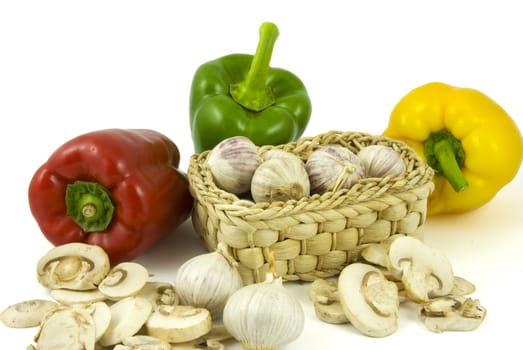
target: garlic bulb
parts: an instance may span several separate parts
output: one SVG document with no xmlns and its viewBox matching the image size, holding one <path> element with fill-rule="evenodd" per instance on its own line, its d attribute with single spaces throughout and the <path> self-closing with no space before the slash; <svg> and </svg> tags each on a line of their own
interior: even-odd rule
<svg viewBox="0 0 523 350">
<path fill-rule="evenodd" d="M 214 319 L 220 318 L 227 300 L 231 294 L 244 285 L 240 274 L 235 266 L 236 262 L 228 255 L 222 244 L 219 244 L 216 251 L 196 256 L 188 260 L 181 265 L 175 277 L 175 287 L 180 297 L 182 304 L 208 309 Z"/>
<path fill-rule="evenodd" d="M 361 149 L 357 154 L 366 170 L 366 177 L 385 177 L 390 175 L 395 176 L 401 175 L 406 170 L 406 166 L 399 153 L 395 151 L 390 147 L 382 145 L 370 145 Z"/>
<path fill-rule="evenodd" d="M 256 168 L 261 164 L 262 160 L 258 154 L 257 146 L 249 139 L 243 136 L 234 136 L 223 140 L 212 149 L 207 161 L 209 168 L 218 187 L 226 191 L 236 194 L 241 194 L 249 191 L 252 177 Z"/>
<path fill-rule="evenodd" d="M 308 176 L 303 162 L 298 158 L 280 158 L 276 157 L 265 161 L 257 168 L 253 176 L 251 186 L 251 194 L 255 202 L 264 202 L 285 201 L 293 199 L 297 200 L 310 194 L 310 185 Z"/>
<path fill-rule="evenodd" d="M 273 278 L 273 274 L 267 274 L 266 280 L 261 283 L 244 286 L 233 294 L 228 300 L 224 309 L 223 318 L 224 325 L 231 335 L 241 343 L 243 347 L 250 349 L 262 349 L 267 350 L 276 349 L 297 339 L 303 330 L 305 321 L 304 312 L 300 303 L 283 286 L 281 277 Z"/>
<path fill-rule="evenodd" d="M 349 188 L 360 179 L 365 177 L 365 170 L 359 158 L 350 150 L 340 145 L 326 145 L 318 148 L 312 152 L 307 161 L 305 166 L 310 180 L 311 188 L 311 193 L 324 193 L 330 191 L 335 191 L 345 188 Z"/>
</svg>

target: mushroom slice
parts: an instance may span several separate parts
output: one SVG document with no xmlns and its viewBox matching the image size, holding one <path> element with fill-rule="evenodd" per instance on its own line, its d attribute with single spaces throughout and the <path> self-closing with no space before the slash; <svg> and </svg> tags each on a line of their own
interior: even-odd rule
<svg viewBox="0 0 523 350">
<path fill-rule="evenodd" d="M 37 263 L 37 277 L 39 282 L 45 287 L 51 289 L 58 289 L 62 288 L 76 290 L 88 290 L 97 288 L 97 286 L 107 274 L 110 268 L 110 263 L 108 255 L 103 249 L 98 246 L 75 242 L 57 246 L 48 251 Z"/>
<path fill-rule="evenodd" d="M 180 343 L 173 344 L 172 350 L 225 350 L 225 345 L 221 342 L 226 340 L 233 339 L 232 335 L 231 335 L 223 325 L 212 327 L 211 331 L 199 338 L 188 342 Z"/>
<path fill-rule="evenodd" d="M 384 243 L 372 243 L 361 250 L 361 255 L 364 260 L 369 263 L 387 268 L 388 266 L 388 253 L 387 255 L 389 245 Z"/>
<path fill-rule="evenodd" d="M 109 306 L 105 302 L 96 302 L 85 306 L 86 310 L 92 315 L 94 321 L 95 327 L 95 338 L 98 342 L 108 329 L 110 325 L 111 317 L 111 311 Z"/>
<path fill-rule="evenodd" d="M 177 305 L 180 303 L 180 299 L 175 289 L 173 284 L 164 282 L 147 282 L 144 286 L 138 293 L 136 296 L 145 298 L 145 299 L 149 300 L 155 309 L 162 305 Z"/>
<path fill-rule="evenodd" d="M 171 345 L 167 342 L 163 340 L 156 337 L 144 335 L 136 335 L 123 339 L 122 344 L 131 350 L 148 350 L 152 349 L 157 350 L 171 350 Z"/>
<path fill-rule="evenodd" d="M 336 324 L 345 324 L 350 322 L 346 315 L 340 302 L 339 301 L 335 301 L 331 303 L 325 304 L 317 301 L 313 303 L 316 316 L 322 321 L 327 323 Z"/>
<path fill-rule="evenodd" d="M 165 305 L 160 307 L 152 313 L 146 323 L 146 328 L 149 335 L 157 337 L 171 343 L 181 343 L 190 341 L 198 338 L 210 332 L 212 328 L 211 314 L 207 309 L 184 305 L 171 306 Z"/>
<path fill-rule="evenodd" d="M 317 278 L 310 285 L 308 289 L 308 294 L 309 298 L 313 303 L 316 316 L 321 320 L 327 323 L 338 324 L 344 324 L 349 322 L 339 301 L 338 288 L 337 280 Z"/>
<path fill-rule="evenodd" d="M 55 289 L 50 291 L 50 294 L 53 299 L 62 304 L 66 305 L 87 304 L 106 300 L 108 296 L 106 296 L 97 289 L 89 290 L 82 290 L 82 291 L 63 289 Z"/>
<path fill-rule="evenodd" d="M 44 317 L 47 313 L 56 309 L 60 306 L 57 303 L 53 301 L 38 299 L 20 302 L 12 305 L 6 308 L 0 315 L 0 319 L 7 327 L 16 328 L 26 328 L 35 327 L 39 325 Z"/>
<path fill-rule="evenodd" d="M 66 350 L 77 349 L 94 350 L 96 341 L 95 334 L 95 326 L 93 318 L 87 310 L 80 308 L 67 307 L 58 309 L 52 312 L 46 316 L 35 339 L 36 341 L 38 350 Z"/>
<path fill-rule="evenodd" d="M 338 291 L 342 307 L 349 321 L 362 333 L 368 336 L 375 337 L 383 337 L 392 334 L 397 328 L 397 322 L 399 305 L 399 301 L 397 285 L 393 282 L 387 280 L 380 270 L 371 265 L 362 263 L 354 263 L 345 267 L 340 274 L 338 281 Z"/>
<path fill-rule="evenodd" d="M 448 295 L 454 286 L 454 277 L 451 264 L 448 259 L 440 250 L 430 247 L 418 239 L 408 236 L 403 236 L 394 240 L 391 244 L 388 252 L 391 270 L 395 273 L 400 275 L 408 298 L 416 302 L 422 302 L 427 301 L 433 297 Z"/>
<path fill-rule="evenodd" d="M 105 278 L 101 282 L 98 287 L 98 290 L 111 299 L 117 300 L 137 294 L 144 286 L 149 278 L 149 274 L 147 270 L 143 265 L 133 262 L 123 262 L 113 267 Z"/>
<path fill-rule="evenodd" d="M 328 279 L 316 278 L 310 285 L 308 289 L 308 293 L 309 299 L 313 302 L 319 302 L 323 304 L 328 304 L 339 300 L 337 280 L 333 279 Z"/>
<path fill-rule="evenodd" d="M 449 295 L 442 297 L 438 297 L 420 305 L 418 316 L 429 330 L 434 332 L 453 331 L 470 331 L 476 329 L 482 322 L 486 315 L 486 309 L 480 305 L 480 301 L 457 295 Z"/>
<path fill-rule="evenodd" d="M 454 278 L 454 282 L 453 287 L 450 293 L 448 294 L 457 295 L 468 295 L 474 293 L 476 289 L 475 285 L 469 281 L 464 278 L 456 276 Z"/>
<path fill-rule="evenodd" d="M 101 338 L 99 343 L 104 346 L 114 345 L 120 343 L 127 337 L 135 335 L 145 323 L 152 311 L 152 305 L 145 298 L 132 297 L 128 297 L 118 301 L 110 306 L 111 318 L 110 323 L 108 328 Z"/>
</svg>

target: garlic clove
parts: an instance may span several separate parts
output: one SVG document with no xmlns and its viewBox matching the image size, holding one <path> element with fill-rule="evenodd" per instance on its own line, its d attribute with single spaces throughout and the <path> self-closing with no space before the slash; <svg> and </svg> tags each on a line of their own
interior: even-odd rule
<svg viewBox="0 0 523 350">
<path fill-rule="evenodd" d="M 241 343 L 243 347 L 251 349 L 276 349 L 293 341 L 299 337 L 304 327 L 304 312 L 299 301 L 284 288 L 281 277 L 273 279 L 272 274 L 269 274 L 264 282 L 245 286 L 234 293 L 227 302 L 223 314 L 223 324 L 233 337 Z"/>
<path fill-rule="evenodd" d="M 217 319 L 221 317 L 226 302 L 231 294 L 243 286 L 243 281 L 239 272 L 236 268 L 236 262 L 228 255 L 224 246 L 219 244 L 217 251 L 199 255 L 192 258 L 183 263 L 178 270 L 175 279 L 175 287 L 182 304 L 208 309 L 212 315 L 213 319 Z"/>
<path fill-rule="evenodd" d="M 297 200 L 310 195 L 310 187 L 309 178 L 305 168 L 304 162 L 297 157 L 295 158 L 290 157 L 284 158 L 276 157 L 265 161 L 257 168 L 253 176 L 251 186 L 251 194 L 255 202 L 269 202 L 293 200 Z"/>
<path fill-rule="evenodd" d="M 359 158 L 350 150 L 340 145 L 326 145 L 318 148 L 311 153 L 305 164 L 306 170 L 310 179 L 311 193 L 317 193 L 322 194 L 326 192 L 339 190 L 345 188 L 350 188 L 360 179 L 365 177 L 365 170 Z"/>
<path fill-rule="evenodd" d="M 207 161 L 208 166 L 216 184 L 220 188 L 226 191 L 236 194 L 241 194 L 249 191 L 253 174 L 262 161 L 261 157 L 258 154 L 258 148 L 251 140 L 243 136 L 234 136 L 223 140 L 212 149 Z"/>
<path fill-rule="evenodd" d="M 361 161 L 366 171 L 366 177 L 376 177 L 380 178 L 388 176 L 398 176 L 406 171 L 406 166 L 399 153 L 394 150 L 390 147 L 382 145 L 369 145 L 360 150 L 357 155 Z"/>
</svg>

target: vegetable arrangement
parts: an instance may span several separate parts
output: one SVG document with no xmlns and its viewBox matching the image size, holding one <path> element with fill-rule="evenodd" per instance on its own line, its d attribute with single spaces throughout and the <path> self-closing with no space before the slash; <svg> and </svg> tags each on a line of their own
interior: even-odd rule
<svg viewBox="0 0 523 350">
<path fill-rule="evenodd" d="M 403 97 L 392 111 L 389 124 L 383 135 L 404 141 L 421 155 L 436 172 L 434 192 L 429 199 L 428 208 L 428 215 L 466 212 L 480 207 L 492 199 L 498 191 L 515 177 L 523 159 L 523 139 L 515 123 L 501 106 L 481 92 L 473 89 L 455 87 L 442 83 L 430 83 L 416 88 Z"/>
<path fill-rule="evenodd" d="M 47 288 L 53 300 L 30 300 L 10 306 L 0 314 L 3 323 L 11 327 L 39 327 L 32 350 L 112 347 L 117 350 L 162 349 L 224 349 L 223 341 L 233 338 L 249 349 L 276 349 L 295 340 L 303 332 L 305 319 L 301 304 L 283 288 L 283 278 L 277 275 L 271 245 L 266 247 L 270 268 L 264 282 L 245 285 L 226 244 L 219 242 L 217 250 L 188 260 L 179 268 L 173 283 L 152 281 L 147 268 L 132 261 L 173 231 L 191 215 L 193 200 L 186 175 L 178 169 L 181 155 L 174 141 L 153 130 L 105 129 L 78 136 L 59 147 L 35 173 L 29 185 L 29 207 L 44 236 L 55 246 L 36 265 L 38 283 Z M 357 153 L 338 143 L 319 146 L 305 158 L 280 149 L 261 150 L 261 146 L 283 144 L 300 138 L 311 116 L 311 102 L 303 83 L 292 72 L 268 66 L 279 30 L 272 22 L 260 25 L 260 38 L 255 55 L 237 54 L 225 56 L 201 65 L 193 77 L 190 99 L 190 127 L 196 153 L 210 151 L 207 166 L 218 188 L 257 203 L 271 204 L 348 190 L 365 179 L 380 180 L 399 176 L 412 170 L 393 148 L 377 144 L 362 146 Z M 475 209 L 490 201 L 498 191 L 515 177 L 523 158 L 523 140 L 515 123 L 499 105 L 477 90 L 454 87 L 443 83 L 430 83 L 414 89 L 395 106 L 383 135 L 410 145 L 437 174 L 427 206 L 429 214 L 457 213 Z M 363 242 L 362 262 L 342 261 L 346 265 L 335 280 L 317 279 L 309 285 L 309 295 L 318 318 L 329 323 L 349 323 L 368 337 L 384 337 L 396 332 L 400 303 L 410 301 L 418 305 L 417 315 L 431 332 L 475 330 L 487 315 L 479 301 L 466 297 L 476 290 L 473 284 L 455 275 L 443 253 L 410 236 L 396 235 L 379 243 Z M 340 219 L 331 230 L 342 233 L 347 223 Z M 224 327 L 216 328 L 214 322 L 222 319 Z M 365 220 L 377 220 L 370 211 Z M 357 232 L 356 245 L 364 237 Z M 304 229 L 294 235 L 308 235 Z"/>
<path fill-rule="evenodd" d="M 164 135 L 152 130 L 107 129 L 91 132 L 77 137 L 60 146 L 36 172 L 29 185 L 29 202 L 31 211 L 45 237 L 52 243 L 56 245 L 72 242 L 85 242 L 103 247 L 109 255 L 113 264 L 134 258 L 143 253 L 167 234 L 171 233 L 190 216 L 193 201 L 188 188 L 188 181 L 185 175 L 177 169 L 180 159 L 179 151 L 176 145 Z"/>
</svg>

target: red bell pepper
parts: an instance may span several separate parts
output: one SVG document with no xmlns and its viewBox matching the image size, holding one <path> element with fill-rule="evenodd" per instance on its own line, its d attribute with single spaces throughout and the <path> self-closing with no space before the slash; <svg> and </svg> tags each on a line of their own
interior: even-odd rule
<svg viewBox="0 0 523 350">
<path fill-rule="evenodd" d="M 112 264 L 133 259 L 146 251 L 164 236 L 172 232 L 189 217 L 193 204 L 186 175 L 178 170 L 180 155 L 176 144 L 165 136 L 153 130 L 106 129 L 81 135 L 63 144 L 50 157 L 35 173 L 29 185 L 29 203 L 31 211 L 45 237 L 55 246 L 71 242 L 84 242 L 102 247 L 110 257 Z"/>
</svg>

